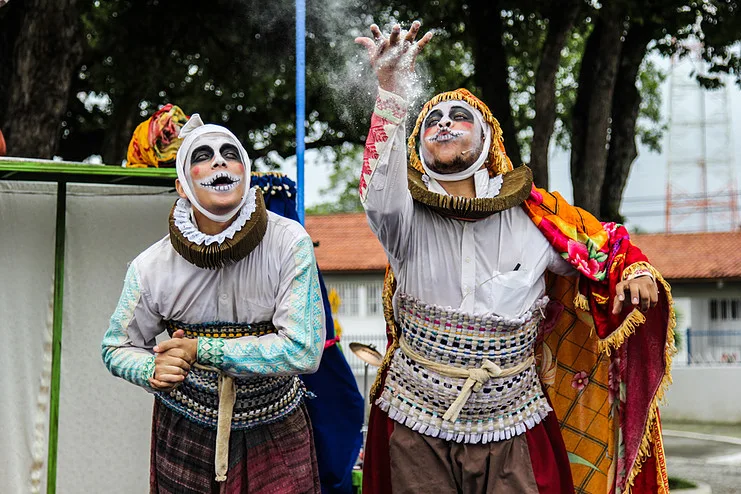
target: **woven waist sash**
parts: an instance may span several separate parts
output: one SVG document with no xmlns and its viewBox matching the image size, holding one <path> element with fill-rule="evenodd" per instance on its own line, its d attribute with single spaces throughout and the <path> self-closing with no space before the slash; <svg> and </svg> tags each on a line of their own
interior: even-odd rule
<svg viewBox="0 0 741 494">
<path fill-rule="evenodd" d="M 540 299 L 521 317 L 509 319 L 492 314 L 472 315 L 453 309 L 428 304 L 402 293 L 398 298 L 397 322 L 401 332 L 399 349 L 394 354 L 382 392 L 377 403 L 392 419 L 426 435 L 463 443 L 484 443 L 508 439 L 535 426 L 552 410 L 543 393 L 535 368 L 534 346 L 547 298 Z"/>
<path fill-rule="evenodd" d="M 181 384 L 169 393 L 160 392 L 155 395 L 164 405 L 201 426 L 216 430 L 216 481 L 226 480 L 229 438 L 231 430 L 244 430 L 279 421 L 291 413 L 300 405 L 305 393 L 304 385 L 297 376 L 263 376 L 233 377 L 213 367 L 195 364 Z M 271 322 L 244 324 L 214 322 L 199 324 L 188 324 L 166 320 L 165 325 L 170 335 L 179 330 L 183 330 L 188 338 L 204 337 L 235 338 L 245 336 L 261 336 L 277 332 Z"/>
</svg>

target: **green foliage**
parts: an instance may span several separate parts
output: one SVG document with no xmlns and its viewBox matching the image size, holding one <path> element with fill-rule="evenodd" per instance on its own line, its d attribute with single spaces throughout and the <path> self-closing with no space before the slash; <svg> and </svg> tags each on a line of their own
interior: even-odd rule
<svg viewBox="0 0 741 494">
<path fill-rule="evenodd" d="M 359 212 L 363 210 L 357 191 L 359 186 L 359 180 L 363 149 L 359 146 L 345 145 L 336 150 L 326 148 L 321 151 L 323 160 L 330 163 L 334 163 L 333 170 L 329 176 L 329 185 L 319 191 L 323 196 L 327 195 L 333 198 L 315 205 L 306 209 L 307 214 L 329 214 L 341 212 Z"/>
<path fill-rule="evenodd" d="M 199 112 L 206 121 L 225 123 L 242 139 L 258 168 L 275 168 L 295 152 L 294 64 L 294 0 L 257 1 L 212 0 L 207 4 L 193 0 L 95 0 L 81 4 L 88 47 L 68 104 L 60 155 L 68 159 L 81 159 L 94 153 L 122 157 L 133 127 L 167 102 L 179 105 L 187 113 Z M 502 44 L 487 46 L 488 54 L 503 49 L 509 66 L 506 76 L 519 144 L 527 157 L 534 115 L 534 83 L 554 4 L 544 0 L 502 0 L 492 4 L 449 0 L 330 0 L 307 5 L 307 148 L 325 149 L 321 154 L 331 166 L 330 185 L 323 193 L 340 197 L 316 207 L 316 211 L 358 210 L 355 188 L 361 160 L 358 151 L 364 140 L 375 93 L 375 78 L 367 66 L 364 50 L 353 43 L 354 36 L 367 35 L 370 22 L 386 27 L 400 20 L 407 27 L 412 19 L 421 19 L 424 29 L 434 29 L 436 36 L 417 64 L 423 86 L 415 108 L 434 93 L 462 86 L 478 93 L 482 85 L 473 54 L 479 41 L 471 36 L 471 20 L 495 8 L 502 18 Z M 695 0 L 681 3 L 674 0 L 619 0 L 625 14 L 625 26 L 647 26 L 653 30 L 650 48 L 663 55 L 687 56 L 686 41 L 694 37 L 703 41 L 700 54 L 712 65 L 700 81 L 709 89 L 723 83 L 719 76 L 728 73 L 741 84 L 741 59 L 735 45 L 741 26 L 738 2 L 730 0 Z M 562 52 L 556 80 L 556 123 L 553 137 L 558 146 L 568 150 L 571 136 L 571 112 L 578 90 L 577 79 L 584 47 L 599 14 L 600 4 L 584 0 L 582 10 Z M 651 61 L 644 61 L 637 81 L 642 98 L 636 134 L 644 145 L 658 151 L 665 124 L 661 114 L 661 84 L 665 77 Z"/>
<path fill-rule="evenodd" d="M 669 477 L 668 481 L 669 483 L 669 488 L 672 492 L 675 490 L 689 489 L 693 489 L 697 487 L 697 485 L 689 481 L 679 478 L 673 477 Z"/>
<path fill-rule="evenodd" d="M 663 121 L 661 113 L 661 86 L 667 75 L 660 71 L 652 60 L 645 59 L 638 77 L 637 84 L 642 97 L 639 113 L 639 119 L 636 129 L 636 134 L 642 143 L 654 152 L 661 153 L 661 138 L 668 127 Z"/>
</svg>

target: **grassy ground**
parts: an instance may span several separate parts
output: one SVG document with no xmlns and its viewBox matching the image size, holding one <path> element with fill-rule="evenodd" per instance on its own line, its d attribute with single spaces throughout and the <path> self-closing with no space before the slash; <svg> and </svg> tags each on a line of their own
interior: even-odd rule
<svg viewBox="0 0 741 494">
<path fill-rule="evenodd" d="M 741 438 L 741 424 L 724 424 L 702 423 L 676 422 L 662 421 L 662 428 L 672 430 L 691 432 L 715 435 L 728 436 L 737 438 Z"/>
<path fill-rule="evenodd" d="M 687 489 L 697 487 L 694 483 L 681 479 L 669 477 L 669 486 L 670 490 L 679 489 Z"/>
</svg>

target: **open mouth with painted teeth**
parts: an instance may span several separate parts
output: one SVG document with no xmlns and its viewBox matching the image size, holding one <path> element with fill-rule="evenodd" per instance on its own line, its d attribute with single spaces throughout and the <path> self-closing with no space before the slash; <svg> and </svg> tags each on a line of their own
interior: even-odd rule
<svg viewBox="0 0 741 494">
<path fill-rule="evenodd" d="M 241 179 L 227 172 L 218 172 L 200 183 L 201 187 L 210 188 L 217 191 L 227 191 L 232 189 L 238 185 Z"/>
<path fill-rule="evenodd" d="M 464 132 L 458 131 L 450 131 L 444 130 L 439 132 L 433 136 L 427 139 L 429 143 L 430 142 L 444 142 L 456 139 L 464 135 Z"/>
</svg>

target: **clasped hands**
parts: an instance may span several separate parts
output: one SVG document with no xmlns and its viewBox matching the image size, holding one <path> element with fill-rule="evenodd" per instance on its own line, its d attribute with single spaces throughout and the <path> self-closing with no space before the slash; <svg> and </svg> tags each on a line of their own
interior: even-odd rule
<svg viewBox="0 0 741 494">
<path fill-rule="evenodd" d="M 173 333 L 172 338 L 154 346 L 155 358 L 155 369 L 153 377 L 149 379 L 150 386 L 158 391 L 170 391 L 184 381 L 191 367 L 195 363 L 197 355 L 197 338 L 186 338 L 183 330 L 178 330 Z"/>
</svg>

